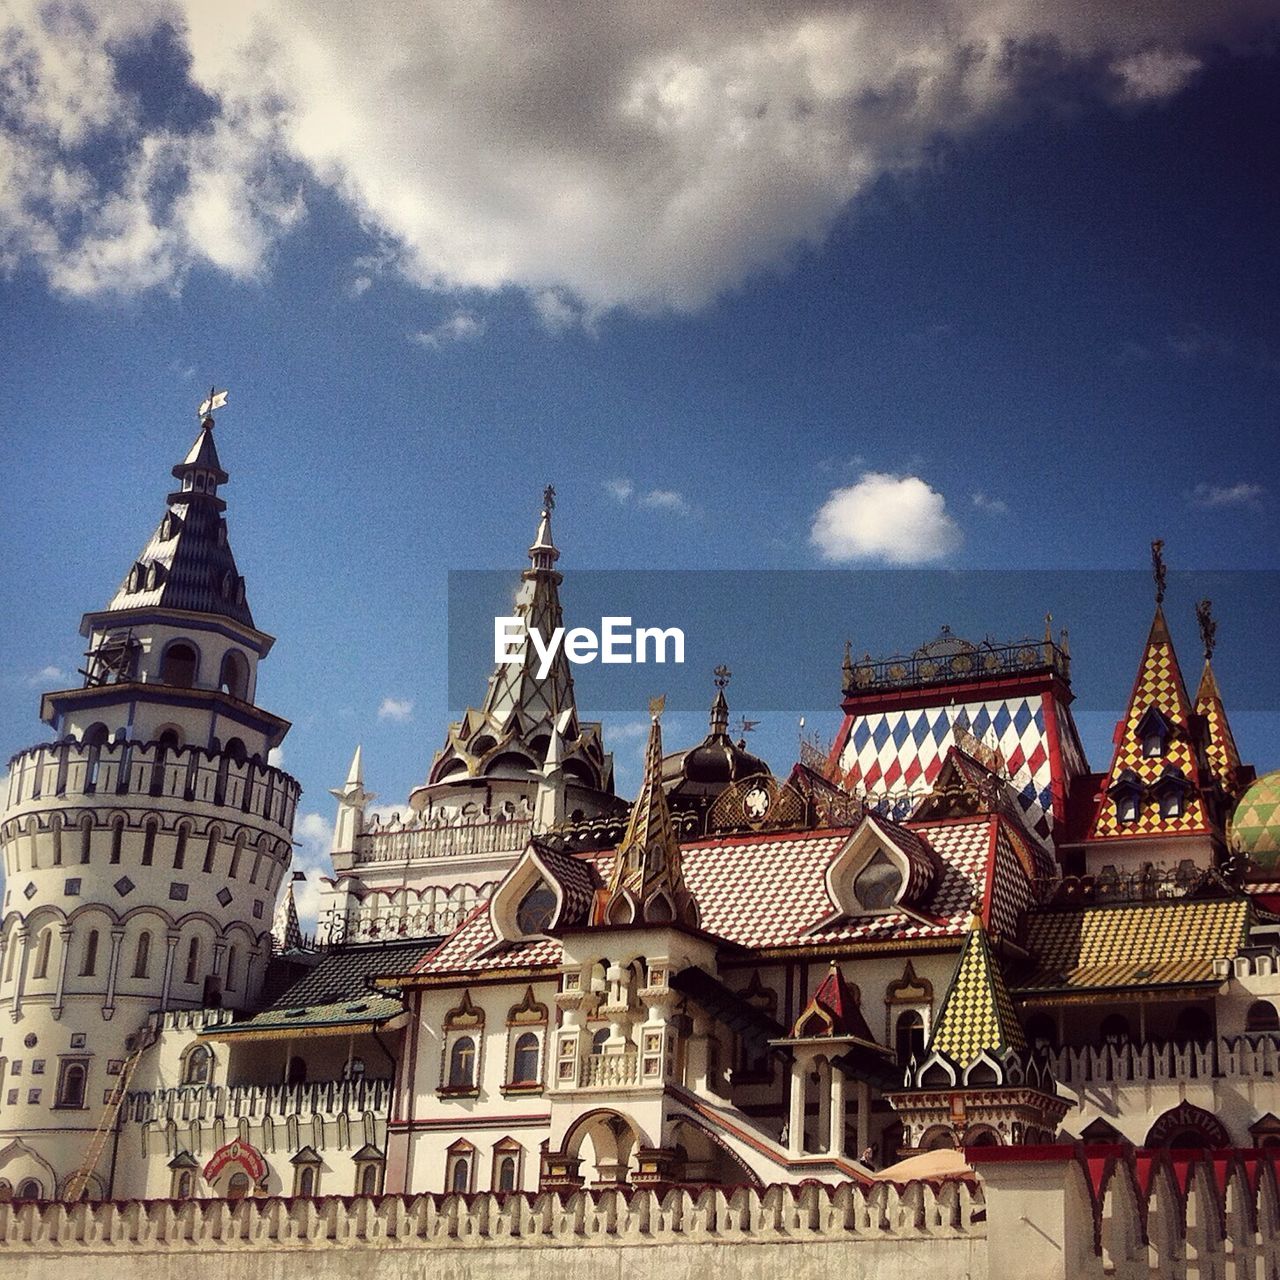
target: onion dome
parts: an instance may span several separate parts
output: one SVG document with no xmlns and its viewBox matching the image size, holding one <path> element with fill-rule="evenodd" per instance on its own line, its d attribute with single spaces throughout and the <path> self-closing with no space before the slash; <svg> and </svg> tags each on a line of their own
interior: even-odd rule
<svg viewBox="0 0 1280 1280">
<path fill-rule="evenodd" d="M 1229 843 L 1232 850 L 1247 857 L 1255 867 L 1270 870 L 1280 864 L 1280 769 L 1264 775 L 1251 784 L 1242 795 L 1235 810 L 1229 826 Z"/>
<path fill-rule="evenodd" d="M 732 673 L 721 665 L 715 672 L 716 692 L 711 705 L 708 736 L 697 746 L 667 756 L 663 762 L 663 778 L 668 800 L 675 809 L 687 808 L 718 795 L 730 785 L 749 777 L 770 774 L 769 766 L 764 761 L 747 751 L 743 741 L 734 742 L 728 733 L 729 709 L 724 690 Z"/>
</svg>

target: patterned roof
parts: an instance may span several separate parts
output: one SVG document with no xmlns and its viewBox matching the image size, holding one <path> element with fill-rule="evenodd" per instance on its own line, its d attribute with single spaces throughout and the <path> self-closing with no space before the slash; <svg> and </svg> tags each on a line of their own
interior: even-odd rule
<svg viewBox="0 0 1280 1280">
<path fill-rule="evenodd" d="M 227 537 L 223 500 L 212 492 L 213 482 L 224 483 L 228 478 L 219 461 L 214 441 L 212 419 L 206 419 L 186 459 L 173 468 L 173 475 L 183 481 L 190 475 L 211 476 L 210 491 L 182 489 L 168 496 L 168 511 L 108 605 L 108 612 L 145 607 L 186 610 L 223 616 L 250 627 L 254 625 L 240 576 Z"/>
<path fill-rule="evenodd" d="M 1223 702 L 1210 661 L 1206 660 L 1196 697 L 1195 710 L 1205 720 L 1205 751 L 1212 776 L 1227 795 L 1234 795 L 1238 789 L 1240 758 L 1226 714 Z"/>
<path fill-rule="evenodd" d="M 986 900 L 988 891 L 1013 900 L 1028 890 L 1003 886 L 1005 877 L 1026 880 L 1020 864 L 1012 856 L 993 866 L 1000 818 L 990 815 L 913 826 L 939 859 L 940 872 L 929 896 L 911 916 L 898 910 L 872 916 L 834 918 L 824 879 L 828 865 L 853 835 L 853 827 L 809 832 L 753 834 L 700 841 L 682 846 L 683 877 L 699 905 L 700 926 L 705 932 L 747 949 L 829 948 L 834 944 L 886 944 L 961 938 L 974 900 Z M 473 973 L 560 964 L 562 946 L 553 937 L 502 945 L 494 934 L 485 902 L 415 971 L 420 974 Z M 608 852 L 580 855 L 603 881 L 609 878 L 614 854 Z"/>
<path fill-rule="evenodd" d="M 1240 798 L 1230 823 L 1230 843 L 1233 850 L 1246 854 L 1254 865 L 1270 870 L 1280 863 L 1280 770 L 1263 775 L 1251 784 Z"/>
<path fill-rule="evenodd" d="M 832 962 L 826 975 L 811 999 L 796 1019 L 790 1035 L 799 1038 L 809 1038 L 819 1034 L 825 1037 L 852 1037 L 871 1044 L 877 1043 L 861 1011 L 858 996 L 847 984 L 838 965 Z M 820 1033 L 814 1029 L 812 1015 L 816 1011 L 823 1029 Z"/>
<path fill-rule="evenodd" d="M 589 921 L 597 889 L 601 888 L 601 882 L 591 862 L 539 841 L 535 843 L 534 850 L 539 863 L 556 882 L 563 896 L 563 907 L 556 922 L 557 926 L 582 924 Z"/>
<path fill-rule="evenodd" d="M 945 995 L 927 1051 L 942 1053 L 966 1068 L 984 1051 L 996 1055 L 1025 1047 L 1025 1038 L 998 964 L 991 953 L 980 920 L 973 917 L 955 974 Z"/>
<path fill-rule="evenodd" d="M 1019 993 L 1076 989 L 1154 987 L 1213 982 L 1213 959 L 1234 956 L 1245 940 L 1250 905 L 1242 896 L 1223 900 L 1184 900 L 1140 905 L 1086 908 L 1078 911 L 1032 913 L 1028 920 L 1026 944 L 1038 967 L 1012 984 Z"/>
<path fill-rule="evenodd" d="M 1090 832 L 1091 840 L 1197 833 L 1208 829 L 1193 741 L 1190 704 L 1162 609 L 1157 607 L 1129 704 L 1117 740 L 1116 749 Z M 1148 792 L 1168 770 L 1177 770 L 1190 785 L 1179 816 L 1163 817 L 1156 797 Z M 1105 790 L 1124 783 L 1131 776 L 1144 789 L 1137 821 L 1120 822 L 1116 805 Z M 1152 709 L 1162 717 L 1171 730 L 1163 753 L 1157 756 L 1145 756 L 1140 726 Z"/>
</svg>

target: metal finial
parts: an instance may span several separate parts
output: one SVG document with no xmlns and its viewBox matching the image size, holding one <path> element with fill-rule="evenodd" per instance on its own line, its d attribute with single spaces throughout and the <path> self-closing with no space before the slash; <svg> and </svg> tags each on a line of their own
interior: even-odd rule
<svg viewBox="0 0 1280 1280">
<path fill-rule="evenodd" d="M 665 708 L 666 698 L 665 694 L 649 700 L 649 710 L 651 719 L 656 720 L 660 718 Z"/>
<path fill-rule="evenodd" d="M 1163 555 L 1164 539 L 1154 539 L 1151 544 L 1152 568 L 1156 589 L 1156 604 L 1161 605 L 1164 600 L 1167 571 Z"/>
<path fill-rule="evenodd" d="M 731 678 L 732 672 L 725 664 L 720 664 L 714 669 L 713 673 L 714 681 L 716 688 L 722 690 L 726 688 Z"/>
<path fill-rule="evenodd" d="M 543 507 L 548 512 L 554 510 L 555 506 L 556 491 L 554 485 L 548 485 L 544 488 L 543 501 Z"/>
<path fill-rule="evenodd" d="M 1205 661 L 1210 662 L 1216 645 L 1217 622 L 1212 616 L 1210 599 L 1204 598 L 1196 606 L 1196 614 L 1202 640 Z"/>
</svg>

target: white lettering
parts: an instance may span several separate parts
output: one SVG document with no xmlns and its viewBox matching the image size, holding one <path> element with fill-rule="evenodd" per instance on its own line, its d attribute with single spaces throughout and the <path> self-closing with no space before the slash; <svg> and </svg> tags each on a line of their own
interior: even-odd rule
<svg viewBox="0 0 1280 1280">
<path fill-rule="evenodd" d="M 545 678 L 549 672 L 555 656 L 564 638 L 565 632 L 564 626 L 555 628 L 548 645 L 543 639 L 539 631 L 535 628 L 530 629 L 529 633 L 540 660 L 537 675 L 538 680 Z"/>
<path fill-rule="evenodd" d="M 523 659 L 525 650 L 526 632 L 523 619 L 519 615 L 494 618 L 494 663 L 500 665 L 519 664 Z"/>
<path fill-rule="evenodd" d="M 565 653 L 570 661 L 576 663 L 589 663 L 595 659 L 599 643 L 595 633 L 588 628 L 578 627 L 569 631 L 565 640 Z"/>
<path fill-rule="evenodd" d="M 683 664 L 685 638 L 682 629 L 673 627 L 665 629 L 655 628 L 638 628 L 635 634 L 636 642 L 636 663 L 645 663 L 645 642 L 650 639 L 654 641 L 654 661 L 659 664 L 664 664 L 667 660 L 666 642 L 670 640 L 674 647 L 673 663 Z"/>
<path fill-rule="evenodd" d="M 629 628 L 632 620 L 629 616 L 607 616 L 602 619 L 601 659 L 602 664 L 630 664 L 632 660 L 629 650 L 631 639 L 629 631 L 620 631 L 619 628 Z"/>
</svg>

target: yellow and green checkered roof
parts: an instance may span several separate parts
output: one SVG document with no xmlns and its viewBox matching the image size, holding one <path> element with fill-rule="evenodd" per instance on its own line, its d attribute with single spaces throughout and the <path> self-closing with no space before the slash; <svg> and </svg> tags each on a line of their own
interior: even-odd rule
<svg viewBox="0 0 1280 1280">
<path fill-rule="evenodd" d="M 1180 986 L 1214 982 L 1213 959 L 1235 956 L 1245 940 L 1249 908 L 1247 900 L 1241 897 L 1214 901 L 1190 901 L 1087 908 L 1079 911 L 1034 913 L 1028 919 L 1026 946 L 1036 961 L 1036 968 L 1013 984 L 1018 993 L 1078 990 Z"/>
<path fill-rule="evenodd" d="M 934 1029 L 929 1049 L 943 1053 L 966 1068 L 985 1050 L 993 1054 L 1024 1047 L 1025 1039 L 1001 972 L 989 949 L 984 931 L 979 926 L 968 933 L 953 980 L 947 992 Z"/>
<path fill-rule="evenodd" d="M 1251 784 L 1240 799 L 1230 823 L 1230 844 L 1235 851 L 1246 854 L 1256 866 L 1272 869 L 1280 862 L 1280 771 L 1275 771 L 1264 775 Z"/>
</svg>

